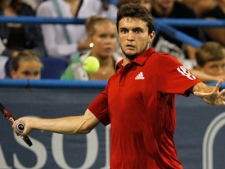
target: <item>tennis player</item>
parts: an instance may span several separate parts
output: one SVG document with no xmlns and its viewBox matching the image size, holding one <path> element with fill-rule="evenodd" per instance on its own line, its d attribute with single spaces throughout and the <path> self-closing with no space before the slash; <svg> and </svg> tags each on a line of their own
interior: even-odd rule
<svg viewBox="0 0 225 169">
<path fill-rule="evenodd" d="M 178 159 L 176 149 L 174 143 L 174 134 L 176 118 L 175 113 L 175 94 L 187 96 L 193 94 L 203 99 L 208 105 L 225 106 L 224 98 L 225 90 L 219 91 L 222 80 L 218 82 L 216 86 L 208 86 L 203 83 L 182 66 L 181 63 L 168 54 L 158 53 L 151 47 L 151 43 L 154 37 L 154 26 L 153 19 L 149 12 L 145 8 L 138 5 L 127 4 L 122 6 L 119 10 L 117 16 L 117 25 L 119 40 L 123 54 L 123 58 L 117 65 L 117 72 L 110 78 L 106 87 L 88 107 L 84 115 L 80 116 L 74 116 L 51 119 L 24 117 L 17 120 L 13 125 L 14 131 L 19 134 L 26 135 L 33 129 L 44 130 L 63 134 L 88 133 L 100 123 L 107 125 L 111 124 L 110 139 L 111 146 L 110 155 L 110 169 L 167 169 L 172 168 L 181 169 L 182 165 Z M 16 126 L 19 122 L 23 122 L 25 125 L 24 133 L 20 133 L 16 130 Z"/>
</svg>

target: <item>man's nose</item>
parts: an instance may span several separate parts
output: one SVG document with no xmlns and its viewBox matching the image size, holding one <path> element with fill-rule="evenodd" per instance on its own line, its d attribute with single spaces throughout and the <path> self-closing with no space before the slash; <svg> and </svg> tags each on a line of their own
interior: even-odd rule
<svg viewBox="0 0 225 169">
<path fill-rule="evenodd" d="M 133 33 L 130 31 L 128 32 L 127 41 L 133 41 L 134 39 Z"/>
</svg>

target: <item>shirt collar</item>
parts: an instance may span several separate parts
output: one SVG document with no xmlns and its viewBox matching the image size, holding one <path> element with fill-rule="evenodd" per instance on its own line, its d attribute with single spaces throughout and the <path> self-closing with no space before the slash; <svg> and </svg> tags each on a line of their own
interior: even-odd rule
<svg viewBox="0 0 225 169">
<path fill-rule="evenodd" d="M 139 65 L 143 65 L 149 56 L 153 54 L 154 52 L 155 54 L 155 50 L 152 48 L 150 48 L 146 50 L 138 56 L 133 60 L 130 62 L 133 62 Z M 116 67 L 116 70 L 121 69 L 123 69 L 123 59 L 120 61 L 119 61 Z"/>
</svg>

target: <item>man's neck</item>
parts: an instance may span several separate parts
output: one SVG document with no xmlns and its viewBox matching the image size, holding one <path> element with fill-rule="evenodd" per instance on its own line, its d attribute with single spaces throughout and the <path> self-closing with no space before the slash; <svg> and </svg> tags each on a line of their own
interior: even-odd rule
<svg viewBox="0 0 225 169">
<path fill-rule="evenodd" d="M 131 62 L 130 59 L 128 59 L 124 54 L 122 58 L 123 58 L 123 67 L 124 67 L 129 63 Z"/>
</svg>

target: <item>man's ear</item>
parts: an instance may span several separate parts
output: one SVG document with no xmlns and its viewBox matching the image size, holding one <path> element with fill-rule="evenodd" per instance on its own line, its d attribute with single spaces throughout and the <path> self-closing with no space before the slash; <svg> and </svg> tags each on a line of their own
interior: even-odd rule
<svg viewBox="0 0 225 169">
<path fill-rule="evenodd" d="M 150 43 L 151 44 L 155 36 L 155 32 L 153 31 L 149 34 L 148 43 Z"/>
</svg>

